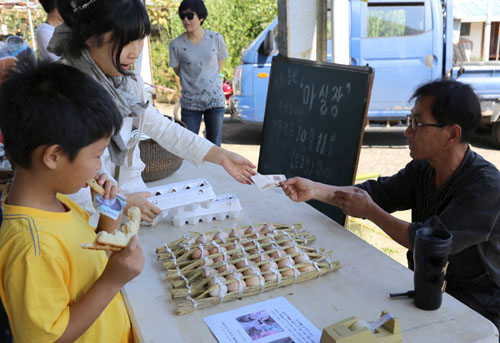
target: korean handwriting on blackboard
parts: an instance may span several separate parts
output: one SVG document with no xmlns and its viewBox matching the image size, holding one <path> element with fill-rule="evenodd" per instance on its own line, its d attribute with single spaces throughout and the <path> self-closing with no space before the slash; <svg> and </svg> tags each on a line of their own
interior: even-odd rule
<svg viewBox="0 0 500 343">
<path fill-rule="evenodd" d="M 329 115 L 334 118 L 336 118 L 338 114 L 338 105 L 344 97 L 350 95 L 351 86 L 348 81 L 344 86 L 334 86 L 325 83 L 318 86 L 314 83 L 301 83 L 300 87 L 302 90 L 302 96 L 303 104 L 307 106 L 310 111 L 318 100 L 320 105 L 319 112 L 321 116 Z"/>
</svg>

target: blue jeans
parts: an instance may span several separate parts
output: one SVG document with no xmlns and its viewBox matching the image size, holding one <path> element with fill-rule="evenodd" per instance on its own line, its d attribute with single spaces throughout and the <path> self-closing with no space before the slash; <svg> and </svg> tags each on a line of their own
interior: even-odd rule
<svg viewBox="0 0 500 343">
<path fill-rule="evenodd" d="M 222 138 L 222 128 L 224 116 L 224 107 L 217 107 L 203 111 L 191 110 L 182 108 L 181 113 L 181 119 L 186 125 L 189 130 L 197 134 L 198 134 L 200 127 L 201 121 L 203 116 L 205 122 L 206 132 L 206 138 L 217 146 L 221 146 Z"/>
</svg>

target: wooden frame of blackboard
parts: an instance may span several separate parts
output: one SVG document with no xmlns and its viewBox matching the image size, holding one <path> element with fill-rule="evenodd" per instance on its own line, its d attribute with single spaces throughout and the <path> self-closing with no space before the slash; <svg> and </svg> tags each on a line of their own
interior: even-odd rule
<svg viewBox="0 0 500 343">
<path fill-rule="evenodd" d="M 285 174 L 287 178 L 300 176 L 323 183 L 335 185 L 352 185 L 355 180 L 373 82 L 374 72 L 372 68 L 290 58 L 280 55 L 273 57 L 268 90 L 258 167 L 258 172 L 262 174 Z M 315 201 L 308 203 L 342 225 L 346 226 L 346 217 L 340 208 Z M 348 146 L 347 152 L 338 150 L 337 133 L 341 143 L 345 141 Z M 315 101 L 315 85 L 319 86 L 324 97 Z M 345 100 L 355 113 L 344 111 L 341 104 L 344 98 L 349 100 Z M 311 142 L 308 148 L 302 147 L 308 138 Z M 321 132 L 315 137 L 316 130 Z M 344 81 L 345 87 L 339 84 Z M 307 75 L 301 73 L 307 70 Z M 328 151 L 325 155 L 325 146 Z"/>
</svg>

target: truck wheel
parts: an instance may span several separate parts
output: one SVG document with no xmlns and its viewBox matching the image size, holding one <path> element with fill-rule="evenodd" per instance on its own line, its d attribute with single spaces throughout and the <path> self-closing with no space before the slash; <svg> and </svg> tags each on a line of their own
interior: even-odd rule
<svg viewBox="0 0 500 343">
<path fill-rule="evenodd" d="M 497 144 L 500 145 L 500 121 L 496 121 L 498 122 L 493 123 L 492 128 L 492 134 Z"/>
</svg>

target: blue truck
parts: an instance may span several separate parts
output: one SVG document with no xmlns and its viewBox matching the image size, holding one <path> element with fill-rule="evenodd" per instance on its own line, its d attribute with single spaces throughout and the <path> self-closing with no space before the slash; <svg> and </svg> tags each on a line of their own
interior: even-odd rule
<svg viewBox="0 0 500 343">
<path fill-rule="evenodd" d="M 351 64 L 361 66 L 369 65 L 375 69 L 375 76 L 368 113 L 368 122 L 403 123 L 412 106 L 408 101 L 416 87 L 431 80 L 447 76 L 471 85 L 480 97 L 483 115 L 482 124 L 491 126 L 494 137 L 500 144 L 500 63 L 460 61 L 458 55 L 454 58 L 453 31 L 452 1 L 427 0 L 350 0 L 350 52 Z M 231 100 L 231 112 L 234 117 L 251 122 L 263 122 L 265 113 L 265 108 L 272 58 L 277 54 L 278 22 L 276 18 L 255 40 L 242 50 L 241 63 L 236 69 L 233 78 L 234 95 Z"/>
</svg>

